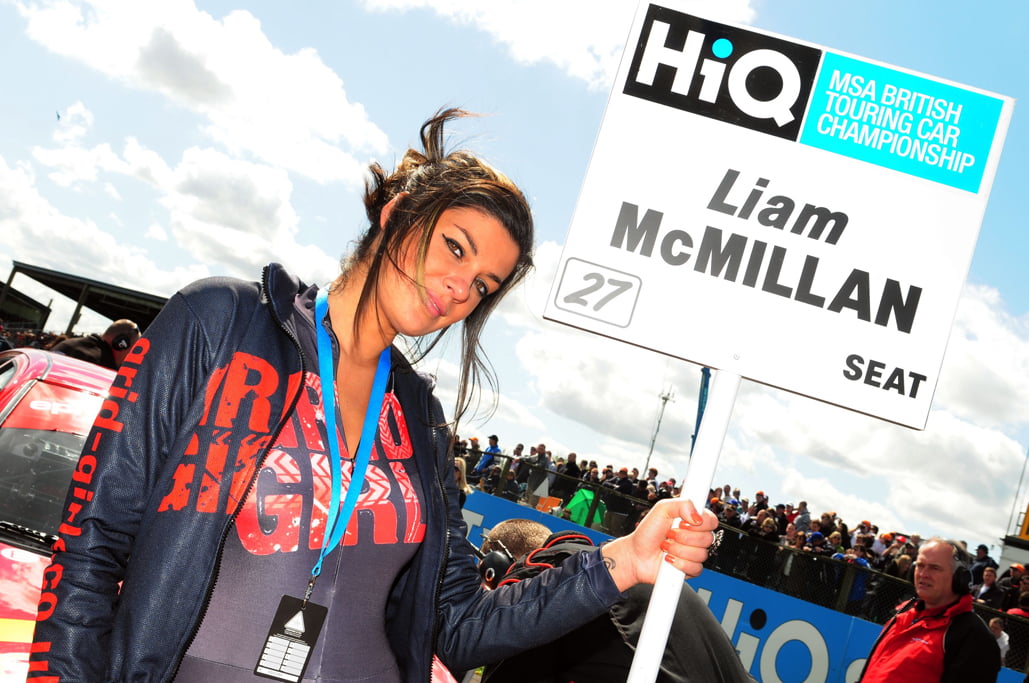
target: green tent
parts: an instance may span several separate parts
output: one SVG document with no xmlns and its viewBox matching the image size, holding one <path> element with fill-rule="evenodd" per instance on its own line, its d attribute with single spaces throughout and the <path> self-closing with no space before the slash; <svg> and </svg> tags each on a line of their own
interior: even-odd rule
<svg viewBox="0 0 1029 683">
<path fill-rule="evenodd" d="M 575 493 L 565 508 L 568 513 L 568 517 L 572 522 L 581 526 L 590 526 L 587 522 L 587 517 L 594 498 L 594 491 L 585 488 L 581 488 Z M 604 502 L 600 501 L 594 514 L 593 524 L 601 524 L 606 513 L 606 506 Z"/>
</svg>

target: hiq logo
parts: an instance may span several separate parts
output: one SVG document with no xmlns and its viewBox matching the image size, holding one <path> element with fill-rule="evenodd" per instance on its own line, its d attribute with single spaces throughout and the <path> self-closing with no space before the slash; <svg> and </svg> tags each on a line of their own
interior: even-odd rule
<svg viewBox="0 0 1029 683">
<path fill-rule="evenodd" d="M 624 90 L 625 94 L 791 140 L 797 139 L 822 53 L 819 49 L 701 19 L 657 5 L 649 5 Z"/>
</svg>

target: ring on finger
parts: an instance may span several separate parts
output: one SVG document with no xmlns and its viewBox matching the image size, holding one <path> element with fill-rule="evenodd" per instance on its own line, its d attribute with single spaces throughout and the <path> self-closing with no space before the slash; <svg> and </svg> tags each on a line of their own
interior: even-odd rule
<svg viewBox="0 0 1029 683">
<path fill-rule="evenodd" d="M 707 549 L 709 553 L 716 551 L 722 541 L 725 530 L 719 529 L 716 531 L 712 531 L 712 541 L 711 545 Z"/>
</svg>

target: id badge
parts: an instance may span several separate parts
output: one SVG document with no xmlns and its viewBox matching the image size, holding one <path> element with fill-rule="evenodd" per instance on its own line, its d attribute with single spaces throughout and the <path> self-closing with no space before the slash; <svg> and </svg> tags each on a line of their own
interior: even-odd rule
<svg viewBox="0 0 1029 683">
<path fill-rule="evenodd" d="M 300 681 L 310 659 L 327 614 L 327 608 L 309 601 L 304 608 L 302 600 L 288 595 L 284 595 L 275 614 L 258 662 L 254 670 L 256 676 L 295 683 Z"/>
</svg>

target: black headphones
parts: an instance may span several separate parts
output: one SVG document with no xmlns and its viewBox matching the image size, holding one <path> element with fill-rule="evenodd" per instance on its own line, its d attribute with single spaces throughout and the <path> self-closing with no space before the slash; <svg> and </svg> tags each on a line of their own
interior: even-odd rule
<svg viewBox="0 0 1029 683">
<path fill-rule="evenodd" d="M 491 540 L 500 546 L 500 549 L 484 553 L 479 549 L 474 549 L 480 560 L 478 566 L 480 575 L 484 583 L 492 589 L 496 588 L 500 580 L 514 563 L 514 559 L 504 543 L 498 539 L 491 539 L 486 535 L 486 541 Z"/>
<path fill-rule="evenodd" d="M 116 336 L 112 341 L 111 345 L 115 350 L 122 351 L 129 349 L 133 342 L 132 336 L 124 334 Z"/>
<path fill-rule="evenodd" d="M 957 595 L 961 596 L 970 593 L 971 589 L 972 574 L 970 568 L 970 557 L 966 551 L 954 542 L 948 541 L 953 550 L 954 572 L 952 578 L 952 591 Z"/>
<path fill-rule="evenodd" d="M 117 351 L 124 351 L 129 349 L 140 335 L 138 326 L 133 323 L 130 331 L 121 333 L 113 338 L 110 343 L 113 349 Z"/>
</svg>

